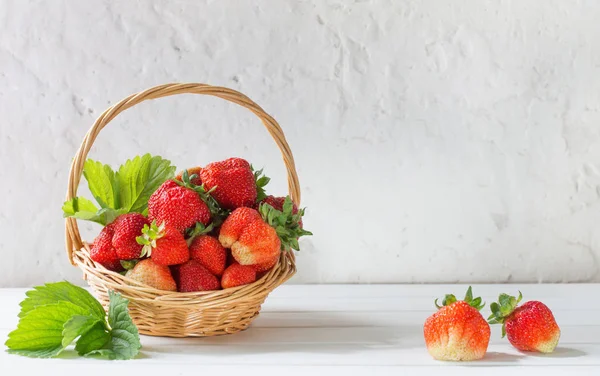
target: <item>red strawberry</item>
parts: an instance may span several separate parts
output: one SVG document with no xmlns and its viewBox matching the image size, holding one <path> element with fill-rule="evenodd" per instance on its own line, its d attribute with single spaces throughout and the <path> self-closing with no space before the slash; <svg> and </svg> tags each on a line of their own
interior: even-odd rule
<svg viewBox="0 0 600 376">
<path fill-rule="evenodd" d="M 519 298 L 505 294 L 500 294 L 499 299 L 499 303 L 492 303 L 490 307 L 492 314 L 489 318 L 489 324 L 503 324 L 502 331 L 502 338 L 507 334 L 509 342 L 516 348 L 522 351 L 535 351 L 545 353 L 553 352 L 557 345 L 560 337 L 560 330 L 550 309 L 544 304 L 538 301 L 530 301 L 518 307 L 518 303 L 522 300 L 522 294 L 519 292 Z"/>
<path fill-rule="evenodd" d="M 454 295 L 446 295 L 439 310 L 426 320 L 424 326 L 424 335 L 427 348 L 431 356 L 437 360 L 466 361 L 481 359 L 486 353 L 490 337 L 490 327 L 479 311 L 483 306 L 480 298 L 473 299 L 470 286 L 463 301 L 457 301 Z"/>
<path fill-rule="evenodd" d="M 236 263 L 229 266 L 224 272 L 221 281 L 221 286 L 225 289 L 239 286 L 255 282 L 256 280 L 256 271 L 252 266 L 248 266 L 242 265 Z"/>
<path fill-rule="evenodd" d="M 207 291 L 220 289 L 220 284 L 218 279 L 213 275 L 196 260 L 190 260 L 187 262 L 179 266 L 177 273 L 178 280 L 177 282 L 180 292 L 184 292 Z"/>
<path fill-rule="evenodd" d="M 189 260 L 190 255 L 186 240 L 181 233 L 174 228 L 163 224 L 157 227 L 156 222 L 152 222 L 151 226 L 145 225 L 142 231 L 143 235 L 137 238 L 138 243 L 143 245 L 142 256 L 150 256 L 154 262 L 160 265 L 174 265 L 183 263 Z"/>
<path fill-rule="evenodd" d="M 238 240 L 245 227 L 250 223 L 256 221 L 262 221 L 262 219 L 259 212 L 253 209 L 245 207 L 241 207 L 232 212 L 220 228 L 219 236 L 219 240 L 224 247 L 229 248 Z"/>
<path fill-rule="evenodd" d="M 198 222 L 205 224 L 209 224 L 211 217 L 211 213 L 207 204 L 203 201 L 198 193 L 191 189 L 180 185 L 172 180 L 168 180 L 151 195 L 148 204 L 148 212 L 150 220 L 155 220 L 160 224 L 164 223 L 182 233 L 188 228 L 192 227 Z"/>
<path fill-rule="evenodd" d="M 259 264 L 252 265 L 253 267 L 257 272 L 257 273 L 261 273 L 265 272 L 269 270 L 275 266 L 279 260 L 279 255 L 276 256 L 278 257 L 274 257 L 270 260 Z"/>
<path fill-rule="evenodd" d="M 118 272 L 123 270 L 116 251 L 112 244 L 112 240 L 114 233 L 114 225 L 111 223 L 102 229 L 100 233 L 96 238 L 93 245 L 90 250 L 90 256 L 92 260 L 101 264 L 107 269 Z"/>
<path fill-rule="evenodd" d="M 210 163 L 200 171 L 200 177 L 207 190 L 213 190 L 211 194 L 222 208 L 231 210 L 245 206 L 250 207 L 255 204 L 257 197 L 257 185 L 254 174 L 249 163 L 241 158 L 230 158 L 224 161 Z"/>
<path fill-rule="evenodd" d="M 227 218 L 220 229 L 219 240 L 224 247 L 231 248 L 232 254 L 236 261 L 243 265 L 266 264 L 261 266 L 261 270 L 274 265 L 279 256 L 281 250 L 287 250 L 291 248 L 298 250 L 298 237 L 305 235 L 310 235 L 311 233 L 300 228 L 298 222 L 303 213 L 302 209 L 296 214 L 292 214 L 292 204 L 290 199 L 286 198 L 283 212 L 276 209 L 269 205 L 260 205 L 260 213 L 253 209 L 247 208 L 238 208 Z"/>
<path fill-rule="evenodd" d="M 193 184 L 199 186 L 202 184 L 201 180 L 199 175 L 202 168 L 200 167 L 195 167 L 187 169 L 187 171 L 190 177 L 194 177 L 189 181 Z M 177 180 L 181 182 L 183 182 L 183 178 L 184 172 L 183 170 L 182 172 L 180 172 L 176 175 L 175 180 Z"/>
<path fill-rule="evenodd" d="M 283 211 L 283 206 L 286 199 L 286 197 L 277 197 L 270 195 L 265 198 L 265 199 L 260 202 L 271 205 L 274 208 L 280 211 Z M 297 204 L 292 203 L 292 211 L 293 215 L 298 213 L 298 209 L 296 205 Z M 303 226 L 301 217 L 298 222 L 301 228 Z"/>
<path fill-rule="evenodd" d="M 139 282 L 160 290 L 172 291 L 176 291 L 177 287 L 169 269 L 167 266 L 157 264 L 150 259 L 144 259 L 137 263 L 134 267 L 126 273 L 126 277 L 130 278 Z"/>
<path fill-rule="evenodd" d="M 211 273 L 216 276 L 221 276 L 225 270 L 227 254 L 226 250 L 216 238 L 206 235 L 202 235 L 194 238 L 190 246 L 190 257 L 197 261 L 207 269 Z"/>
<path fill-rule="evenodd" d="M 112 239 L 112 244 L 116 251 L 118 257 L 122 260 L 128 260 L 135 259 L 140 257 L 143 246 L 136 241 L 136 238 L 142 234 L 142 228 L 150 223 L 146 217 L 139 213 L 129 213 L 121 215 L 113 222 L 114 232 Z"/>
<path fill-rule="evenodd" d="M 277 234 L 276 230 L 265 222 L 261 220 L 253 222 L 246 226 L 239 238 L 237 242 L 233 244 L 231 248 L 233 257 L 242 265 L 250 265 L 268 263 L 274 259 L 279 257 L 281 250 L 281 242 Z"/>
</svg>

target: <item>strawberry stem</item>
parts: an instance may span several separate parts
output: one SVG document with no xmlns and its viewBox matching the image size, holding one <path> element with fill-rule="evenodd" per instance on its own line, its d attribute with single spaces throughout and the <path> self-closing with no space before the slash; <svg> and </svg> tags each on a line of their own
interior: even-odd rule
<svg viewBox="0 0 600 376">
<path fill-rule="evenodd" d="M 140 257 L 150 256 L 152 252 L 152 249 L 156 247 L 156 241 L 164 236 L 164 231 L 165 225 L 164 221 L 159 227 L 154 220 L 149 227 L 149 224 L 145 224 L 142 230 L 142 235 L 135 238 L 138 244 L 143 245 L 142 251 Z"/>
<path fill-rule="evenodd" d="M 472 288 L 473 287 L 469 286 L 464 298 L 463 301 L 479 311 L 485 306 L 485 303 L 482 304 L 482 300 L 481 297 L 473 298 Z M 438 299 L 436 299 L 434 303 L 437 308 L 440 309 L 445 306 L 449 306 L 457 301 L 456 297 L 452 294 L 447 294 L 442 301 L 442 306 L 438 305 Z"/>
<path fill-rule="evenodd" d="M 256 203 L 259 203 L 264 200 L 267 196 L 265 189 L 265 186 L 270 182 L 270 178 L 264 175 L 262 169 L 255 171 L 252 165 L 250 167 L 252 172 L 254 173 L 254 177 L 257 193 Z"/>
<path fill-rule="evenodd" d="M 219 227 L 229 214 L 229 211 L 223 209 L 214 198 L 211 194 L 217 187 L 216 186 L 207 191 L 205 185 L 195 185 L 190 181 L 198 177 L 195 173 L 190 176 L 187 169 L 182 172 L 182 181 L 175 180 L 176 183 L 184 187 L 192 190 L 196 192 L 209 208 L 211 215 L 213 227 Z"/>
<path fill-rule="evenodd" d="M 281 241 L 281 250 L 284 251 L 291 249 L 299 251 L 299 245 L 298 240 L 301 236 L 312 235 L 312 233 L 303 229 L 300 225 L 300 221 L 304 213 L 304 209 L 299 209 L 297 213 L 293 215 L 293 203 L 288 195 L 286 197 L 281 211 L 266 203 L 261 203 L 259 207 L 259 212 L 261 216 L 269 225 L 275 229 Z"/>
<path fill-rule="evenodd" d="M 506 319 L 511 316 L 514 311 L 517 307 L 519 303 L 522 299 L 522 294 L 519 290 L 519 296 L 517 297 L 511 296 L 507 294 L 503 293 L 499 295 L 498 302 L 490 303 L 490 309 L 492 313 L 488 318 L 488 324 L 502 324 L 502 338 L 504 338 L 506 334 L 505 325 Z"/>
</svg>

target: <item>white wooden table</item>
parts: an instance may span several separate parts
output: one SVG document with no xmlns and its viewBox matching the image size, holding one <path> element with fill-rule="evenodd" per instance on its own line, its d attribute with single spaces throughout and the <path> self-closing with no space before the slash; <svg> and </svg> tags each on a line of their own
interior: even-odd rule
<svg viewBox="0 0 600 376">
<path fill-rule="evenodd" d="M 80 358 L 71 353 L 59 359 L 31 359 L 0 352 L 0 375 L 28 374 L 62 375 L 73 374 L 91 376 L 130 369 L 140 376 L 193 374 L 200 375 L 316 375 L 323 374 L 364 375 L 392 375 L 431 374 L 442 372 L 446 375 L 530 375 L 534 374 L 553 375 L 600 375 L 600 285 L 588 284 L 565 285 L 473 285 L 474 293 L 490 303 L 500 292 L 515 293 L 521 288 L 526 300 L 542 300 L 552 309 L 563 334 L 556 353 L 548 355 L 527 355 L 514 350 L 506 340 L 500 338 L 500 327 L 493 327 L 491 342 L 485 360 L 468 363 L 446 363 L 432 360 L 426 351 L 422 333 L 422 323 L 434 310 L 433 299 L 451 292 L 462 297 L 467 286 L 459 285 L 316 285 L 308 286 L 288 285 L 278 288 L 267 300 L 260 316 L 248 330 L 231 336 L 181 339 L 142 337 L 142 355 L 131 361 L 109 361 Z M 9 331 L 16 327 L 19 301 L 23 300 L 25 289 L 0 289 L 0 336 L 3 343 Z"/>
</svg>

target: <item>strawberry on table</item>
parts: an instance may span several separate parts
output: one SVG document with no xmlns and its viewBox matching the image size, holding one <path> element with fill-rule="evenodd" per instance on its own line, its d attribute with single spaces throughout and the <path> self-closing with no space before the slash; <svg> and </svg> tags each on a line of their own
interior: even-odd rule
<svg viewBox="0 0 600 376">
<path fill-rule="evenodd" d="M 164 223 L 158 226 L 154 220 L 150 226 L 145 225 L 142 231 L 142 235 L 137 238 L 138 243 L 143 245 L 142 252 L 142 257 L 146 256 L 150 256 L 155 263 L 162 265 L 176 265 L 188 261 L 190 256 L 188 246 L 186 240 L 180 232 L 174 228 L 169 226 Z"/>
<path fill-rule="evenodd" d="M 257 274 L 255 270 L 252 266 L 241 265 L 237 263 L 234 263 L 225 270 L 221 279 L 221 285 L 223 289 L 235 287 L 255 282 L 257 278 Z"/>
<path fill-rule="evenodd" d="M 148 204 L 148 214 L 150 221 L 155 220 L 160 224 L 164 223 L 182 233 L 187 229 L 192 227 L 198 222 L 205 224 L 209 223 L 211 219 L 211 212 L 208 206 L 202 199 L 200 194 L 192 189 L 181 185 L 174 180 L 167 180 L 150 196 Z"/>
<path fill-rule="evenodd" d="M 217 277 L 212 274 L 196 260 L 188 260 L 190 261 L 176 267 L 176 276 L 178 288 L 178 291 L 183 292 L 210 291 L 220 289 L 220 283 Z"/>
<path fill-rule="evenodd" d="M 114 224 L 109 224 L 101 230 L 100 234 L 96 238 L 90 250 L 90 256 L 92 260 L 99 263 L 110 270 L 119 272 L 123 270 L 115 248 L 112 243 L 112 239 L 114 234 Z"/>
<path fill-rule="evenodd" d="M 427 348 L 431 356 L 437 360 L 458 361 L 469 361 L 483 358 L 487 350 L 490 337 L 490 327 L 479 311 L 484 305 L 479 297 L 473 299 L 471 287 L 470 286 L 463 301 L 457 301 L 455 295 L 446 295 L 441 306 L 437 306 L 439 310 L 426 320 L 424 326 L 424 335 Z"/>
<path fill-rule="evenodd" d="M 112 239 L 112 244 L 116 251 L 117 255 L 120 260 L 130 260 L 140 258 L 143 246 L 136 241 L 136 238 L 142 234 L 142 228 L 150 223 L 146 217 L 139 213 L 128 213 L 119 216 L 112 224 L 114 231 Z"/>
<path fill-rule="evenodd" d="M 232 210 L 241 207 L 250 207 L 254 205 L 257 199 L 257 184 L 254 173 L 251 168 L 250 164 L 245 160 L 240 158 L 230 158 L 226 160 L 211 163 L 200 170 L 199 175 L 202 182 L 208 190 L 213 190 L 212 194 L 221 207 L 225 209 Z"/>
<path fill-rule="evenodd" d="M 546 353 L 553 352 L 559 341 L 561 332 L 550 309 L 544 303 L 537 301 L 530 301 L 518 306 L 519 302 L 523 299 L 520 291 L 518 298 L 505 294 L 500 294 L 498 303 L 494 302 L 490 306 L 492 313 L 488 319 L 490 324 L 502 324 L 502 337 L 507 335 L 510 343 L 516 348 L 522 351 L 532 351 Z"/>
<path fill-rule="evenodd" d="M 149 259 L 144 259 L 139 262 L 130 270 L 126 273 L 126 277 L 130 278 L 139 282 L 160 290 L 172 291 L 176 291 L 177 287 L 175 281 L 172 276 L 168 266 L 160 265 Z"/>
</svg>

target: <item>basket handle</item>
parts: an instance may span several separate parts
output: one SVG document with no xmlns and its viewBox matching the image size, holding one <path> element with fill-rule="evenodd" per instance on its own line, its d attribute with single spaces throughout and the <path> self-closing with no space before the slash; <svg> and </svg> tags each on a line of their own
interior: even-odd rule
<svg viewBox="0 0 600 376">
<path fill-rule="evenodd" d="M 215 96 L 237 104 L 250 110 L 260 119 L 276 143 L 281 152 L 287 173 L 289 195 L 294 203 L 299 206 L 301 197 L 298 178 L 292 153 L 282 130 L 276 120 L 265 112 L 262 108 L 242 93 L 226 88 L 197 83 L 181 84 L 174 83 L 157 86 L 127 97 L 109 108 L 101 114 L 84 137 L 83 141 L 72 162 L 70 170 L 66 200 L 70 200 L 76 196 L 86 158 L 93 144 L 101 130 L 120 113 L 144 101 L 180 94 L 199 94 Z M 66 247 L 69 259 L 73 265 L 73 251 L 83 247 L 76 219 L 71 217 L 66 219 Z"/>
</svg>

